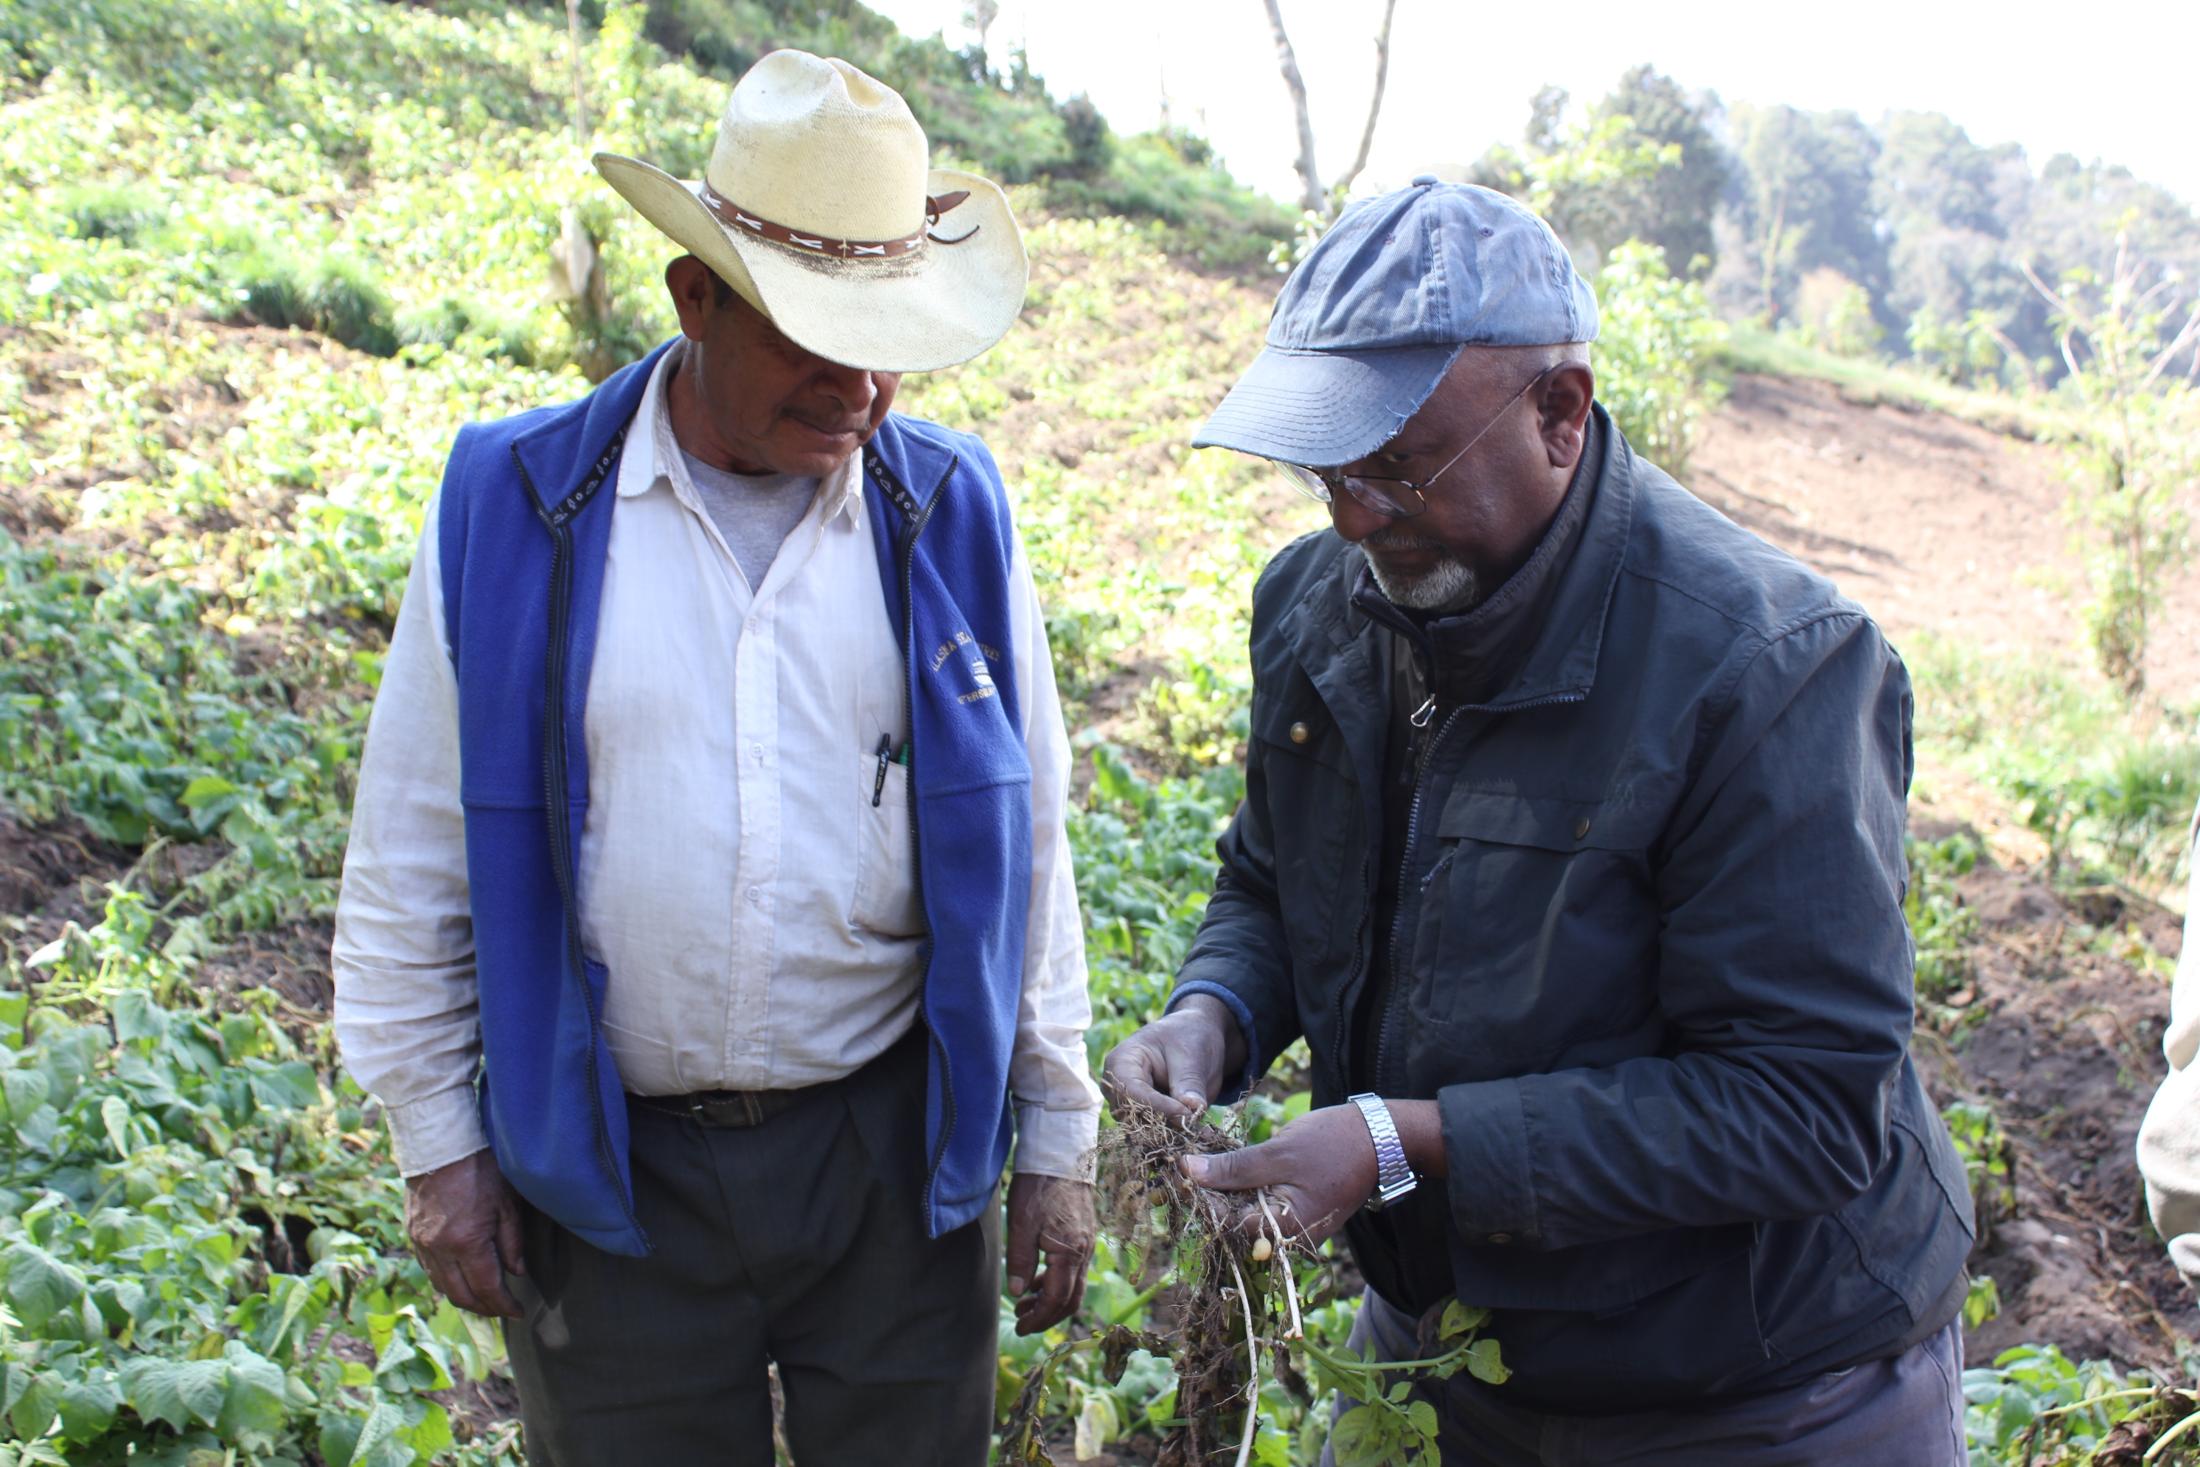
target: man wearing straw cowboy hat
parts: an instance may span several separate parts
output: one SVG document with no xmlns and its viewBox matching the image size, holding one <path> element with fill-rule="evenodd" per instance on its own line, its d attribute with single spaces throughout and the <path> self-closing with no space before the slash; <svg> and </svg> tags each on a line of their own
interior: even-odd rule
<svg viewBox="0 0 2200 1467">
<path fill-rule="evenodd" d="M 408 1232 L 435 1285 L 462 1308 L 504 1317 L 534 1464 L 771 1462 L 770 1362 L 779 1368 L 790 1447 L 803 1463 L 983 1462 L 991 1420 L 1000 1243 L 995 1188 L 1015 1142 L 1005 1252 L 1021 1330 L 1042 1330 L 1076 1308 L 1092 1229 L 1086 1168 L 1099 1104 L 1082 1056 L 1087 1010 L 1078 915 L 1064 832 L 1067 750 L 1034 588 L 993 461 L 977 439 L 889 413 L 900 374 L 967 361 L 1006 333 L 1024 296 L 1026 256 L 1005 196 L 986 179 L 929 169 L 926 137 L 898 94 L 846 63 L 785 50 L 763 58 L 734 88 L 704 180 L 685 184 L 636 159 L 598 156 L 604 177 L 686 253 L 665 271 L 682 335 L 575 403 L 461 430 L 424 531 L 370 727 L 336 932 L 337 1027 L 351 1071 L 383 1102 L 408 1190 Z"/>
</svg>

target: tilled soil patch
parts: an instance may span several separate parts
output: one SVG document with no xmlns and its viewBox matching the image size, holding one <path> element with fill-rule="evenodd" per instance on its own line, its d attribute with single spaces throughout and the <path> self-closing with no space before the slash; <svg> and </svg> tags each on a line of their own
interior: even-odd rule
<svg viewBox="0 0 2200 1467">
<path fill-rule="evenodd" d="M 2053 1343 L 2074 1359 L 2107 1358 L 2128 1365 L 2174 1368 L 2178 1339 L 2200 1328 L 2200 1315 L 2148 1222 L 2133 1149 L 2140 1119 L 2166 1068 L 2160 1046 L 2168 1014 L 2168 985 L 2138 961 L 2143 948 L 2174 958 L 2181 934 L 2173 915 L 2134 899 L 2068 901 L 2026 869 L 2003 866 L 1988 856 L 1958 882 L 1958 892 L 1979 918 L 1974 981 L 1967 1006 L 1920 1027 L 1915 1045 L 1921 1065 L 1941 1104 L 1960 1099 L 1986 1104 L 2014 1144 L 2014 1213 L 1993 1223 L 1972 1260 L 1973 1271 L 1993 1277 L 2001 1294 L 2001 1313 L 1967 1338 L 1967 1357 L 1976 1364 L 2019 1342 Z"/>
</svg>

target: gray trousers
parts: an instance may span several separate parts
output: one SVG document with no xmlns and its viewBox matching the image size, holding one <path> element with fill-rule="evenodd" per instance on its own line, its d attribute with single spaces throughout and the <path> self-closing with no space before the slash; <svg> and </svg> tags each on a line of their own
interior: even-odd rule
<svg viewBox="0 0 2200 1467">
<path fill-rule="evenodd" d="M 926 1236 L 921 1199 L 924 1180 L 924 1044 L 904 1043 L 852 1078 L 817 1090 L 753 1128 L 713 1128 L 630 1099 L 631 1151 L 636 1207 L 654 1253 L 634 1259 L 599 1251 L 528 1208 L 524 1227 L 528 1276 L 512 1280 L 526 1317 L 505 1327 L 531 1467 L 769 1467 L 774 1458 L 767 1361 L 779 1367 L 789 1448 L 802 1467 L 871 1467 L 883 1463 L 978 1467 L 987 1459 L 996 1372 L 999 1229 L 998 1212 L 934 1241 Z"/>
<path fill-rule="evenodd" d="M 1661 1409 L 1598 1417 L 1551 1415 L 1505 1401 L 1503 1387 L 1485 1387 L 1465 1374 L 1414 1390 L 1438 1409 L 1440 1458 L 1445 1467 L 1964 1467 L 1968 1460 L 1964 1441 L 1960 1321 L 1900 1355 L 1824 1375 L 1794 1387 L 1720 1402 L 1714 1407 Z M 1416 1321 L 1370 1291 L 1366 1292 L 1350 1344 L 1389 1360 L 1416 1359 Z M 1335 1467 L 1326 1450 L 1322 1467 Z"/>
</svg>

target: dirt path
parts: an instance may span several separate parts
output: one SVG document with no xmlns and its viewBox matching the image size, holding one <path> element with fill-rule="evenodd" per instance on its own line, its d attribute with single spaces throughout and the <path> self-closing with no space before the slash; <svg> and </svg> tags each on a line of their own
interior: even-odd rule
<svg viewBox="0 0 2200 1467">
<path fill-rule="evenodd" d="M 1685 482 L 1730 517 L 1820 569 L 1876 616 L 1896 643 L 1927 630 L 1983 650 L 2088 663 L 2078 611 L 2088 598 L 2063 507 L 2066 491 L 2056 451 L 1934 413 L 1848 402 L 1826 382 L 1744 375 L 1710 423 Z M 2149 659 L 2150 686 L 2168 702 L 2188 705 L 2200 699 L 2200 575 L 2186 574 L 2171 589 Z"/>
</svg>

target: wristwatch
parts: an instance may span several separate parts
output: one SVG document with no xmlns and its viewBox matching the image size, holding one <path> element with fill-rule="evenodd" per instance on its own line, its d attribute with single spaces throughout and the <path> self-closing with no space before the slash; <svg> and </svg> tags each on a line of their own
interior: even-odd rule
<svg viewBox="0 0 2200 1467">
<path fill-rule="evenodd" d="M 1418 1180 L 1407 1158 L 1392 1117 L 1383 1100 L 1370 1092 L 1348 1097 L 1360 1109 L 1374 1144 L 1378 1165 L 1377 1186 L 1365 1205 L 1370 1211 L 1379 1211 L 1413 1191 Z"/>
</svg>

